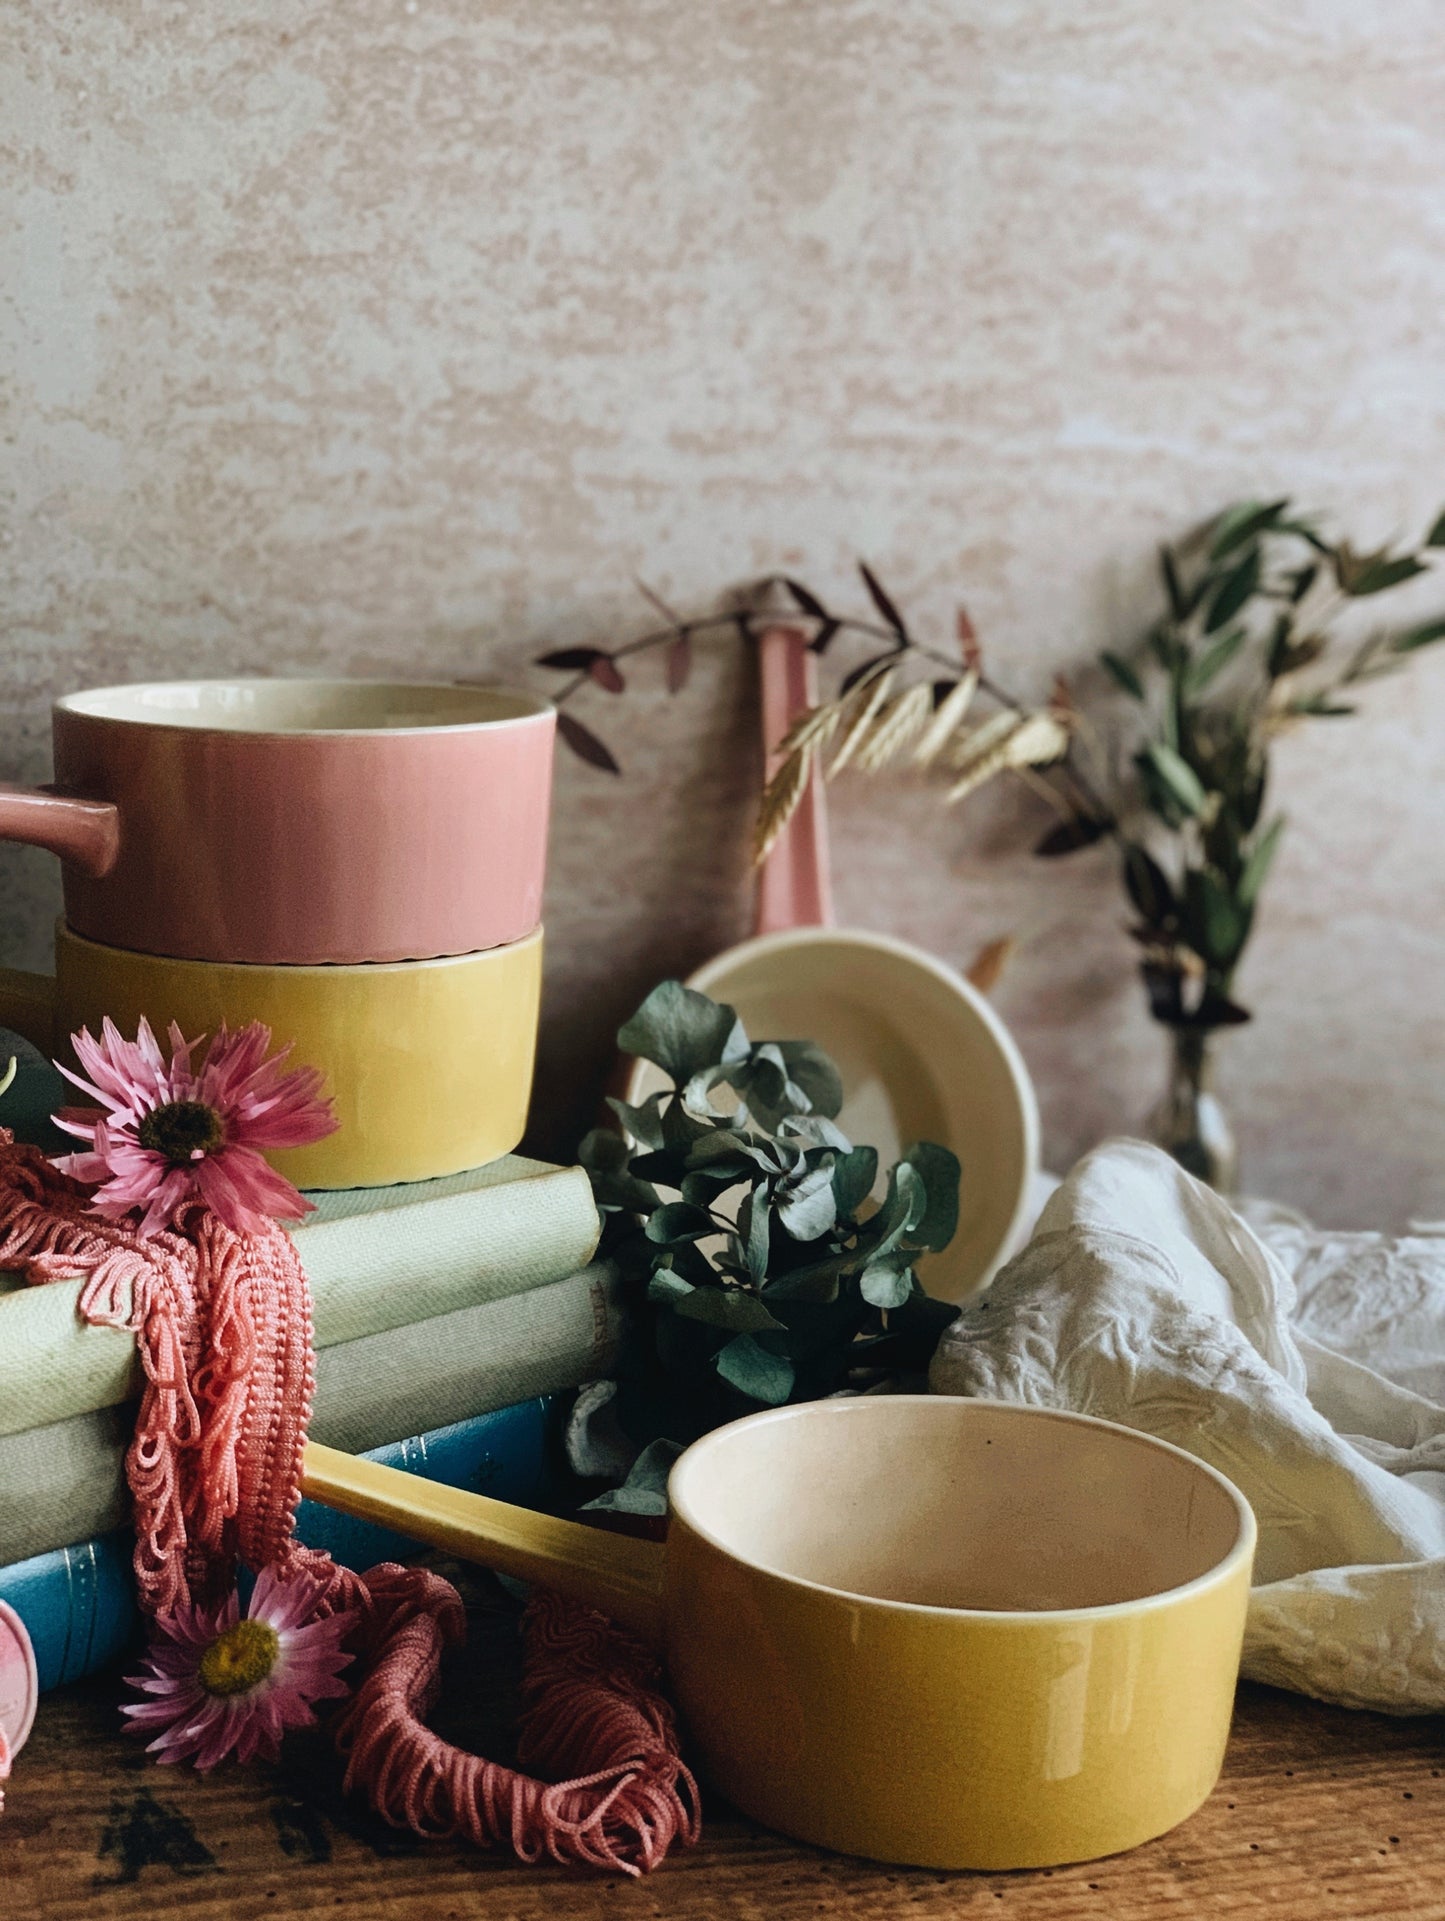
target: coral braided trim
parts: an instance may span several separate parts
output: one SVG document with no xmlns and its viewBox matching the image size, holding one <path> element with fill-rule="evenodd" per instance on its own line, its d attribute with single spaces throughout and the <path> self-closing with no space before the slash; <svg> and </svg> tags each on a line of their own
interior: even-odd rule
<svg viewBox="0 0 1445 1921">
<path fill-rule="evenodd" d="M 372 1604 L 386 1618 L 370 1627 L 377 1651 L 337 1729 L 338 1748 L 349 1757 L 345 1785 L 364 1787 L 372 1806 L 392 1823 L 425 1835 L 465 1838 L 484 1848 L 506 1845 L 524 1862 L 550 1859 L 639 1876 L 659 1864 L 675 1841 L 695 1842 L 701 1827 L 696 1782 L 679 1757 L 673 1714 L 663 1695 L 657 1660 L 643 1644 L 589 1610 L 549 1592 L 535 1594 L 524 1617 L 525 1653 L 519 1762 L 568 1777 L 551 1783 L 459 1749 L 429 1731 L 422 1718 L 434 1702 L 443 1648 L 463 1632 L 455 1590 L 424 1570 L 386 1566 L 364 1576 Z"/>
<path fill-rule="evenodd" d="M 675 1841 L 695 1841 L 699 1830 L 697 1785 L 679 1757 L 675 1725 L 655 1660 L 642 1644 L 577 1603 L 539 1592 L 527 1610 L 520 1760 L 563 1779 L 548 1783 L 453 1747 L 426 1728 L 444 1646 L 464 1638 L 464 1612 L 455 1589 L 428 1570 L 385 1564 L 359 1576 L 295 1542 L 293 1529 L 315 1377 L 309 1286 L 292 1242 L 273 1222 L 239 1236 L 203 1208 L 190 1208 L 173 1228 L 148 1239 L 86 1212 L 86 1192 L 0 1128 L 0 1266 L 17 1269 L 34 1285 L 81 1275 L 80 1313 L 91 1323 L 123 1328 L 135 1337 L 146 1379 L 126 1468 L 134 1505 L 136 1582 L 141 1606 L 152 1615 L 189 1601 L 214 1603 L 233 1585 L 237 1557 L 253 1569 L 304 1570 L 323 1585 L 323 1609 L 356 1614 L 349 1638 L 362 1679 L 336 1731 L 349 1789 L 362 1790 L 384 1818 L 424 1834 L 464 1836 L 482 1847 L 508 1845 L 524 1860 L 550 1859 L 635 1875 L 655 1867 Z M 0 1782 L 9 1774 L 9 1754 L 0 1735 Z"/>
</svg>

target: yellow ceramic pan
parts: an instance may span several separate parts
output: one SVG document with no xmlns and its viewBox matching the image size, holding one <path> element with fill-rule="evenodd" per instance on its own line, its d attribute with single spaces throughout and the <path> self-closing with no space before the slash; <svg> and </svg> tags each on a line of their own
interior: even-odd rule
<svg viewBox="0 0 1445 1921">
<path fill-rule="evenodd" d="M 932 1139 L 954 1150 L 963 1166 L 959 1227 L 948 1248 L 923 1259 L 919 1277 L 930 1294 L 960 1302 L 981 1289 L 1018 1245 L 1026 1227 L 1039 1138 L 1037 1107 L 1028 1070 L 1008 1031 L 983 996 L 952 968 L 917 947 L 887 935 L 833 927 L 824 796 L 818 770 L 759 875 L 756 936 L 707 962 L 688 984 L 736 1008 L 751 1038 L 806 1037 L 818 1042 L 838 1065 L 846 1094 L 839 1124 L 852 1139 L 875 1146 L 885 1168 L 914 1140 Z M 812 655 L 799 631 L 780 627 L 760 636 L 763 730 L 772 749 L 815 695 Z M 667 1082 L 651 1063 L 634 1064 L 625 1094 L 634 1105 Z"/>
<path fill-rule="evenodd" d="M 318 1143 L 269 1155 L 278 1169 L 303 1190 L 385 1185 L 437 1176 L 484 1164 L 515 1148 L 524 1130 L 531 1085 L 540 996 L 542 933 L 467 956 L 412 962 L 347 966 L 273 966 L 176 960 L 83 940 L 61 923 L 57 929 L 55 977 L 0 972 L 0 1021 L 48 1052 L 58 1051 L 81 1025 L 96 1031 L 105 1015 L 132 1036 L 143 1014 L 160 1034 L 174 1020 L 189 1039 L 258 1019 L 271 1029 L 277 1044 L 291 1042 L 293 1061 L 322 1068 L 340 1123 L 337 1132 Z"/>
<path fill-rule="evenodd" d="M 1179 1449 L 1119 1426 L 1071 1414 L 938 1396 L 833 1399 L 766 1411 L 713 1432 L 686 1451 L 672 1471 L 666 1548 L 506 1506 L 311 1445 L 306 1451 L 306 1494 L 489 1565 L 573 1593 L 660 1642 L 689 1739 L 711 1780 L 747 1814 L 798 1839 L 881 1860 L 940 1868 L 1020 1869 L 1087 1859 L 1129 1848 L 1174 1827 L 1207 1797 L 1219 1773 L 1231 1717 L 1256 1534 L 1250 1507 L 1225 1478 Z"/>
</svg>

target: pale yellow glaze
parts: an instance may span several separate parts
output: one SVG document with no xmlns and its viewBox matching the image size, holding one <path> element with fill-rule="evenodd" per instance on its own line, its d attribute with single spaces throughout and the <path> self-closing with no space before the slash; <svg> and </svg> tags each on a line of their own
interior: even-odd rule
<svg viewBox="0 0 1445 1921">
<path fill-rule="evenodd" d="M 926 1867 L 999 1869 L 1049 1865 L 1114 1853 L 1167 1831 L 1204 1801 L 1219 1774 L 1231 1716 L 1256 1534 L 1249 1506 L 1225 1479 L 1177 1448 L 1088 1417 L 979 1401 L 901 1396 L 819 1402 L 762 1413 L 705 1437 L 681 1458 L 670 1481 L 671 1521 L 666 1551 L 541 1517 L 317 1449 L 307 1449 L 306 1492 L 483 1561 L 562 1586 L 664 1640 L 671 1682 L 693 1750 L 711 1780 L 750 1815 L 787 1833 L 837 1850 Z"/>
<path fill-rule="evenodd" d="M 484 1164 L 513 1149 L 523 1134 L 530 1092 L 540 997 L 542 934 L 473 955 L 431 961 L 339 967 L 287 967 L 180 961 L 86 942 L 61 925 L 56 932 L 56 978 L 0 974 L 0 1020 L 49 1051 L 83 1024 L 95 1031 L 106 1014 L 131 1035 L 143 1014 L 160 1033 L 174 1019 L 189 1038 L 258 1019 L 270 1027 L 278 1045 L 290 1041 L 293 1061 L 322 1068 L 341 1123 L 336 1134 L 314 1145 L 271 1154 L 276 1167 L 303 1189 L 380 1185 L 425 1178 Z"/>
</svg>

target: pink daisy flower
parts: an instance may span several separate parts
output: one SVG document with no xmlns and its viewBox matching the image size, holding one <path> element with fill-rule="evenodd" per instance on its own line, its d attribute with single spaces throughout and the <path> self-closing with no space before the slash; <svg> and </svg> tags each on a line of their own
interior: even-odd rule
<svg viewBox="0 0 1445 1921">
<path fill-rule="evenodd" d="M 147 1748 L 166 1764 L 190 1758 L 199 1771 L 208 1771 L 231 1753 L 244 1764 L 257 1756 L 274 1762 L 285 1731 L 315 1724 L 314 1702 L 349 1693 L 338 1672 L 353 1659 L 340 1645 L 354 1618 L 349 1612 L 312 1620 L 321 1587 L 300 1570 L 284 1579 L 268 1569 L 258 1577 L 246 1616 L 241 1617 L 236 1593 L 214 1610 L 187 1605 L 155 1618 L 145 1671 L 126 1682 L 149 1698 L 122 1707 L 135 1732 L 157 1731 Z"/>
<path fill-rule="evenodd" d="M 312 1206 L 257 1150 L 301 1146 L 329 1135 L 338 1125 L 330 1100 L 321 1098 L 322 1074 L 314 1068 L 283 1069 L 289 1048 L 270 1056 L 271 1030 L 256 1021 L 233 1033 L 223 1025 L 197 1071 L 190 1064 L 198 1041 L 186 1042 L 175 1023 L 169 1029 L 171 1055 L 167 1058 L 145 1018 L 134 1042 L 126 1040 L 108 1017 L 98 1041 L 83 1029 L 71 1042 L 88 1080 L 61 1066 L 65 1078 L 101 1103 L 103 1111 L 70 1107 L 53 1117 L 64 1130 L 89 1144 L 89 1151 L 59 1157 L 55 1164 L 78 1181 L 95 1187 L 92 1211 L 113 1221 L 141 1211 L 140 1234 L 156 1234 L 188 1203 L 202 1202 L 232 1229 L 243 1233 L 263 1215 L 296 1220 Z"/>
</svg>

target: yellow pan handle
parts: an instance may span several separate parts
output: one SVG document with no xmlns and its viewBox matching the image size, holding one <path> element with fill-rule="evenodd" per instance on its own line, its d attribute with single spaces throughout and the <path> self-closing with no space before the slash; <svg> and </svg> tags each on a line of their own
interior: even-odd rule
<svg viewBox="0 0 1445 1921">
<path fill-rule="evenodd" d="M 56 982 L 53 977 L 9 969 L 0 969 L 0 1026 L 18 1033 L 48 1056 L 55 1049 Z"/>
<path fill-rule="evenodd" d="M 435 1482 L 310 1442 L 303 1460 L 302 1491 L 307 1497 L 367 1521 L 379 1523 L 500 1572 L 535 1581 L 580 1600 L 656 1642 L 661 1640 L 661 1586 L 665 1549 L 660 1545 L 542 1514 Z"/>
</svg>

